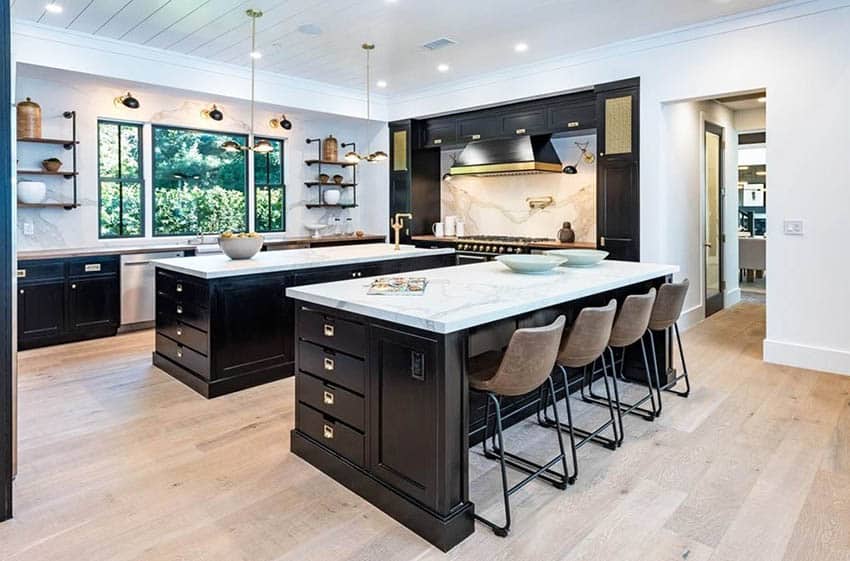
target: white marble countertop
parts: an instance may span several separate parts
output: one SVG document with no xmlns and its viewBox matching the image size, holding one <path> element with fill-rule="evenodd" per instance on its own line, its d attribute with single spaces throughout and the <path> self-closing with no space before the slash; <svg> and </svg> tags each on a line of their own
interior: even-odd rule
<svg viewBox="0 0 850 561">
<path fill-rule="evenodd" d="M 438 333 L 449 333 L 570 301 L 678 272 L 679 266 L 645 263 L 606 261 L 592 268 L 558 268 L 549 273 L 537 275 L 515 274 L 500 263 L 494 261 L 483 263 L 406 273 L 398 276 L 425 277 L 430 281 L 423 295 L 367 295 L 372 279 L 362 278 L 323 284 L 287 288 L 287 295 L 298 300 L 339 309 L 407 326 Z"/>
<path fill-rule="evenodd" d="M 454 253 L 454 249 L 422 249 L 403 244 L 398 252 L 392 244 L 373 243 L 369 244 L 323 247 L 277 251 L 260 252 L 254 258 L 246 260 L 233 260 L 222 254 L 216 254 L 151 261 L 155 266 L 204 279 L 211 279 L 295 270 L 406 258 L 420 257 Z"/>
</svg>

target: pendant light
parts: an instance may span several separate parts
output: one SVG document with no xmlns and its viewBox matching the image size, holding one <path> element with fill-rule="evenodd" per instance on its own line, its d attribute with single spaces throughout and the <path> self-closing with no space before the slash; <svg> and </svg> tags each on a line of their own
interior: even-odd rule
<svg viewBox="0 0 850 561">
<path fill-rule="evenodd" d="M 368 121 L 371 117 L 371 61 L 370 57 L 371 53 L 375 48 L 375 45 L 370 43 L 362 43 L 361 48 L 365 51 L 366 57 L 366 117 Z M 386 152 L 379 150 L 365 156 L 360 154 L 355 151 L 351 151 L 345 154 L 344 159 L 350 163 L 358 163 L 362 161 L 371 162 L 378 162 L 387 160 L 388 156 Z"/>
<path fill-rule="evenodd" d="M 248 9 L 245 14 L 251 18 L 251 49 L 250 53 L 251 59 L 251 104 L 250 127 L 250 134 L 249 141 L 254 139 L 255 86 L 255 69 L 256 61 L 259 57 L 256 48 L 256 20 L 264 15 L 260 9 Z M 234 141 L 230 140 L 223 143 L 220 147 L 228 152 L 251 151 L 262 154 L 266 154 L 272 152 L 274 148 L 271 143 L 266 140 L 261 140 L 257 141 L 252 145 L 244 146 Z"/>
</svg>

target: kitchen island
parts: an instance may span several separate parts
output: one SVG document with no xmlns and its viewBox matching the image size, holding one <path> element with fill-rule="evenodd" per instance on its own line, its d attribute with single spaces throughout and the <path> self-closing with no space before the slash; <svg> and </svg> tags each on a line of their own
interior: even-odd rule
<svg viewBox="0 0 850 561">
<path fill-rule="evenodd" d="M 153 364 L 208 398 L 214 397 L 292 375 L 294 370 L 293 303 L 284 293 L 288 287 L 350 279 L 380 275 L 455 265 L 454 251 L 450 249 L 432 250 L 403 246 L 398 251 L 390 244 L 373 243 L 369 244 L 262 252 L 248 260 L 232 260 L 221 254 L 153 261 L 156 268 L 156 331 Z"/>
<path fill-rule="evenodd" d="M 562 312 L 572 319 L 583 306 L 605 304 L 609 299 L 644 292 L 670 279 L 677 266 L 607 261 L 593 268 L 559 268 L 545 275 L 519 275 L 510 272 L 498 261 L 411 273 L 429 280 L 425 293 L 417 296 L 367 295 L 367 284 L 359 280 L 289 288 L 286 294 L 295 301 L 296 333 L 296 424 L 291 434 L 292 451 L 386 512 L 442 550 L 448 550 L 473 532 L 473 505 L 468 496 L 468 448 L 486 421 L 479 403 L 470 400 L 466 376 L 472 341 L 478 334 L 506 322 L 512 327 L 545 323 Z M 661 333 L 660 365 L 666 374 L 668 350 L 666 335 Z M 530 406 L 515 417 L 533 414 Z"/>
</svg>

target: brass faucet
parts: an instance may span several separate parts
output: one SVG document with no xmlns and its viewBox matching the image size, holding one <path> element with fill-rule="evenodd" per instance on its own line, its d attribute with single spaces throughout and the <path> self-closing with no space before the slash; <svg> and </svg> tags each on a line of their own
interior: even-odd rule
<svg viewBox="0 0 850 561">
<path fill-rule="evenodd" d="M 391 226 L 395 233 L 395 251 L 400 251 L 400 232 L 404 225 L 403 218 L 407 218 L 412 220 L 413 216 L 411 213 L 396 213 L 394 221 L 391 222 Z"/>
</svg>

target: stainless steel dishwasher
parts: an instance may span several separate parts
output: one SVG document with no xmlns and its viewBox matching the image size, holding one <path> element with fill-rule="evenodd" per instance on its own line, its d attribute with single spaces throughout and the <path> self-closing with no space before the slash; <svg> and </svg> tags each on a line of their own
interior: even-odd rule
<svg viewBox="0 0 850 561">
<path fill-rule="evenodd" d="M 153 326 L 155 318 L 155 268 L 151 261 L 157 259 L 164 259 L 184 256 L 184 251 L 173 251 L 142 254 L 129 254 L 121 256 L 121 331 L 145 328 Z"/>
</svg>

